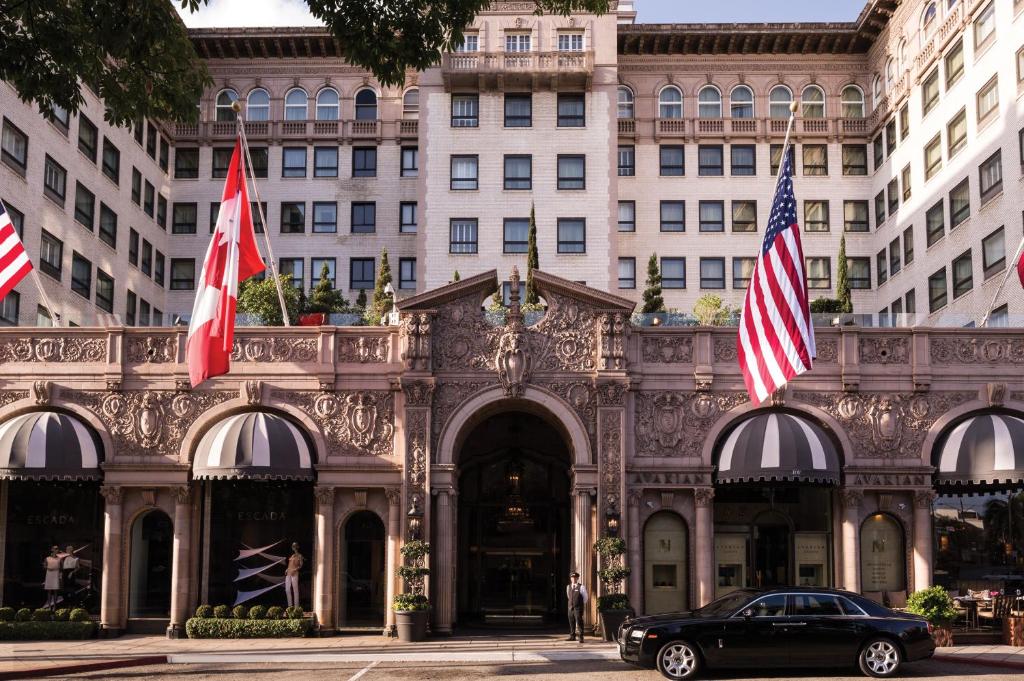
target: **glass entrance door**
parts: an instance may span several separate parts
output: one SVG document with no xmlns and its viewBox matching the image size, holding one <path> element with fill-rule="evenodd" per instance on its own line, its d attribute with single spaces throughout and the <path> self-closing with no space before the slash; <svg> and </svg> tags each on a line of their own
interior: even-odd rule
<svg viewBox="0 0 1024 681">
<path fill-rule="evenodd" d="M 790 531 L 787 524 L 757 524 L 754 529 L 754 586 L 761 588 L 774 588 L 792 585 L 790 565 Z"/>
</svg>

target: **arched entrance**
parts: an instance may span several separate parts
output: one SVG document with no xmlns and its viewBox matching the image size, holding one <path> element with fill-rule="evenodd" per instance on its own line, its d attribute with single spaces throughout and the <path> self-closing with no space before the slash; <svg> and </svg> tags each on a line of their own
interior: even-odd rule
<svg viewBox="0 0 1024 681">
<path fill-rule="evenodd" d="M 571 555 L 570 520 L 570 455 L 563 436 L 542 418 L 525 412 L 511 411 L 490 416 L 474 427 L 463 440 L 458 459 L 459 510 L 458 515 L 458 567 L 457 598 L 459 623 L 496 626 L 536 626 L 565 620 L 564 586 L 567 582 Z"/>
<path fill-rule="evenodd" d="M 385 591 L 385 527 L 379 517 L 371 511 L 359 511 L 350 516 L 344 526 L 344 568 L 342 579 L 345 602 L 345 623 L 349 626 L 367 626 L 380 627 L 384 625 Z"/>
<path fill-rule="evenodd" d="M 129 619 L 167 619 L 170 613 L 173 531 L 171 519 L 162 510 L 151 510 L 136 518 L 132 526 L 129 584 Z"/>
</svg>

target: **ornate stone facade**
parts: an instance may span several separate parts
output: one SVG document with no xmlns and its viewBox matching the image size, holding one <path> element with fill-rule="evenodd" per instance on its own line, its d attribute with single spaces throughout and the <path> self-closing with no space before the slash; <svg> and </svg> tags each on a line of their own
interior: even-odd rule
<svg viewBox="0 0 1024 681">
<path fill-rule="evenodd" d="M 718 393 L 667 391 L 641 391 L 636 394 L 636 456 L 669 457 L 693 457 L 700 456 L 706 436 L 715 422 L 723 414 L 748 400 L 747 394 L 738 392 Z"/>
<path fill-rule="evenodd" d="M 394 430 L 394 405 L 393 394 L 389 391 L 339 391 L 335 392 L 286 391 L 277 396 L 284 402 L 300 409 L 319 425 L 331 448 L 331 453 L 360 456 L 387 456 L 393 453 L 392 443 Z"/>
</svg>

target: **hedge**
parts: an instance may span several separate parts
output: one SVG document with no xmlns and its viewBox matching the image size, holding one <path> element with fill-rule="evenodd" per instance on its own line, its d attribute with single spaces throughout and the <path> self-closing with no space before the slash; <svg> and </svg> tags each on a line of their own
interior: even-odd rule
<svg viewBox="0 0 1024 681">
<path fill-rule="evenodd" d="M 194 617 L 186 621 L 186 632 L 189 638 L 268 638 L 301 637 L 307 636 L 312 628 L 312 618 L 271 620 L 199 618 Z"/>
<path fill-rule="evenodd" d="M 90 621 L 83 622 L 63 621 L 35 621 L 13 622 L 2 621 L 0 625 L 0 640 L 81 640 L 93 638 L 95 634 L 95 624 Z"/>
</svg>

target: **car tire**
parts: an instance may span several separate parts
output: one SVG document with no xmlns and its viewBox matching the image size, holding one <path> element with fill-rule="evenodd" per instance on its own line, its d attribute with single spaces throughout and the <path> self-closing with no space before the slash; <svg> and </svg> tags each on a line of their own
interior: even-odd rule
<svg viewBox="0 0 1024 681">
<path fill-rule="evenodd" d="M 700 654 L 695 646 L 684 641 L 673 641 L 664 645 L 657 654 L 657 667 L 663 676 L 674 681 L 694 678 L 699 671 L 701 666 Z"/>
<path fill-rule="evenodd" d="M 869 640 L 863 647 L 858 656 L 858 663 L 861 671 L 867 676 L 877 678 L 891 678 L 897 674 L 902 664 L 902 655 L 899 645 L 890 639 L 882 637 L 878 637 Z"/>
</svg>

